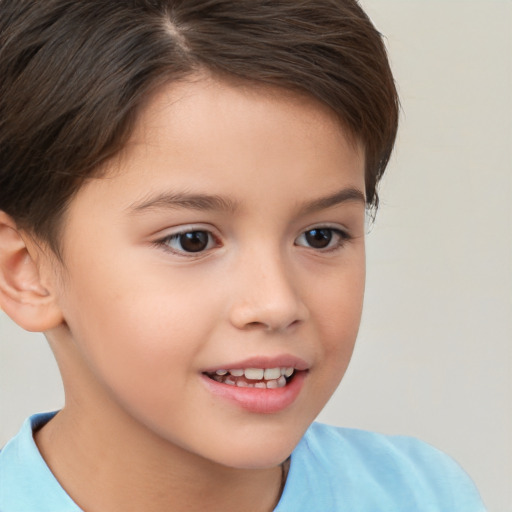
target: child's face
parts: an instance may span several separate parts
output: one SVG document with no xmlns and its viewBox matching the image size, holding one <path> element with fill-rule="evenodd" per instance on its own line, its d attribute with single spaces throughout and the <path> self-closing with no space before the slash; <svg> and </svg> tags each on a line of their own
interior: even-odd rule
<svg viewBox="0 0 512 512">
<path fill-rule="evenodd" d="M 207 79 L 192 83 L 176 84 L 160 92 L 146 108 L 124 153 L 115 159 L 107 176 L 84 185 L 71 204 L 63 235 L 63 257 L 66 267 L 57 297 L 76 349 L 72 357 L 92 371 L 73 376 L 73 388 L 91 394 L 89 403 L 100 402 L 103 392 L 113 398 L 112 405 L 163 440 L 215 462 L 236 467 L 267 467 L 284 460 L 334 391 L 344 373 L 352 353 L 361 314 L 365 271 L 364 156 L 359 145 L 349 141 L 334 116 L 323 106 L 310 99 L 263 88 L 233 86 Z M 290 380 L 271 370 L 266 375 L 276 389 L 262 389 L 257 370 L 247 378 L 226 375 L 211 379 L 216 370 L 295 368 Z M 98 422 L 109 416 L 103 411 L 81 409 L 81 414 L 98 415 Z M 59 340 L 54 347 L 59 358 Z"/>
</svg>

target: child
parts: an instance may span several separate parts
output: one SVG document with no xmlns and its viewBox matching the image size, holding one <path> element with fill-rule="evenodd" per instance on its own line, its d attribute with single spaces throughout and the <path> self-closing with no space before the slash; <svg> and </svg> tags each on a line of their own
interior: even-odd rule
<svg viewBox="0 0 512 512">
<path fill-rule="evenodd" d="M 311 424 L 341 380 L 350 359 L 360 321 L 364 284 L 365 213 L 378 205 L 376 187 L 390 156 L 397 128 L 398 100 L 381 38 L 355 0 L 79 0 L 0 0 L 0 306 L 24 329 L 44 332 L 58 361 L 67 399 L 61 412 L 32 416 L 0 453 L 0 508 L 1 512 L 194 511 L 428 511 L 473 512 L 485 510 L 471 481 L 450 458 L 416 440 Z"/>
</svg>

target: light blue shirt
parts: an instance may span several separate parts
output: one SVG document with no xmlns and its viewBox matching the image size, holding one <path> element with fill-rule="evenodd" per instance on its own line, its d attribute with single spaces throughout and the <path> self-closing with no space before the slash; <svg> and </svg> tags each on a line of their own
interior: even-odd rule
<svg viewBox="0 0 512 512">
<path fill-rule="evenodd" d="M 308 430 L 292 454 L 289 474 L 283 494 L 275 512 L 486 512 L 477 490 L 469 478 L 454 461 L 434 448 L 413 438 L 383 435 L 359 430 L 340 428 L 314 423 Z M 0 453 L 0 512 L 82 512 L 67 494 L 55 478 L 41 456 L 33 439 L 32 431 L 40 427 L 52 417 L 53 413 L 33 415 L 26 421 L 18 435 L 9 442 Z"/>
</svg>

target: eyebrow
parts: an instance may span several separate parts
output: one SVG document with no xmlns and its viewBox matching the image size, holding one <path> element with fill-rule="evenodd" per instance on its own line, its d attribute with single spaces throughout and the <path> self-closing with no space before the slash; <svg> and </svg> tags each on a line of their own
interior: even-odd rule
<svg viewBox="0 0 512 512">
<path fill-rule="evenodd" d="M 216 195 L 188 193 L 186 192 L 162 193 L 146 198 L 129 206 L 128 209 L 129 213 L 138 213 L 150 210 L 167 209 L 178 209 L 180 208 L 204 211 L 226 211 L 233 214 L 238 208 L 238 203 L 228 198 Z"/>
<path fill-rule="evenodd" d="M 348 202 L 359 202 L 366 206 L 366 199 L 364 194 L 361 190 L 351 187 L 343 189 L 328 196 L 312 200 L 301 206 L 300 211 L 303 215 L 314 213 L 326 209 Z"/>
<path fill-rule="evenodd" d="M 235 213 L 239 208 L 239 203 L 229 198 L 217 195 L 201 194 L 182 192 L 170 192 L 154 195 L 134 203 L 127 208 L 129 214 L 136 214 L 154 210 L 165 209 L 178 209 L 182 208 L 203 211 L 224 211 L 230 213 Z M 303 215 L 309 214 L 336 206 L 343 203 L 350 202 L 358 202 L 366 204 L 365 194 L 360 190 L 355 188 L 345 188 L 330 195 L 312 200 L 300 205 L 299 212 Z"/>
</svg>

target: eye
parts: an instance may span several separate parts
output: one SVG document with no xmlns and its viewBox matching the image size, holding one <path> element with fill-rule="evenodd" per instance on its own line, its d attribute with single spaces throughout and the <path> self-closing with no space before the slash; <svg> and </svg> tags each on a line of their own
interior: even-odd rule
<svg viewBox="0 0 512 512">
<path fill-rule="evenodd" d="M 211 248 L 216 244 L 212 234 L 210 232 L 203 230 L 191 230 L 170 235 L 159 241 L 158 244 L 166 247 L 167 249 L 177 253 L 199 253 L 207 250 Z"/>
<path fill-rule="evenodd" d="M 313 248 L 313 249 L 324 250 L 335 249 L 342 246 L 345 241 L 349 239 L 348 234 L 339 229 L 324 227 L 317 227 L 309 230 L 301 234 L 295 241 L 295 245 Z"/>
</svg>

